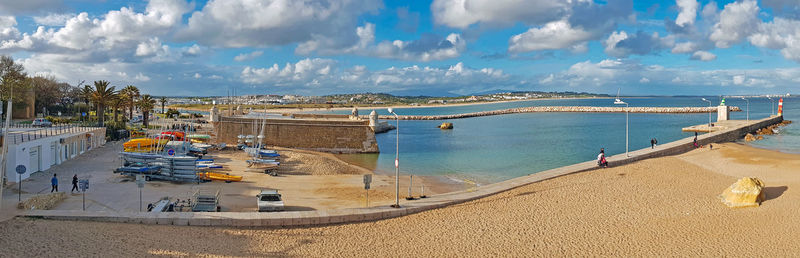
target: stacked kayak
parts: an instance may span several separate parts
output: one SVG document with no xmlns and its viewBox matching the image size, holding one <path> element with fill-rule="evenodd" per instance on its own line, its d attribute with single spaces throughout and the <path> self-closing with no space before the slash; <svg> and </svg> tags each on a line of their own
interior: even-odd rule
<svg viewBox="0 0 800 258">
<path fill-rule="evenodd" d="M 124 150 L 126 152 L 152 152 L 157 151 L 165 145 L 170 140 L 166 139 L 162 139 L 140 138 L 135 138 L 137 139 L 132 139 L 128 141 L 123 144 Z"/>
</svg>

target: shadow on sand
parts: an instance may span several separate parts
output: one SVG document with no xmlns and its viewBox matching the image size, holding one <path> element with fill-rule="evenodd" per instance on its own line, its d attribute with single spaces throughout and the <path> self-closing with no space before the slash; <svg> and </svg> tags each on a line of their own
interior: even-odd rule
<svg viewBox="0 0 800 258">
<path fill-rule="evenodd" d="M 766 196 L 765 201 L 775 199 L 781 196 L 788 188 L 787 186 L 778 186 L 776 187 L 765 187 L 763 190 Z"/>
</svg>

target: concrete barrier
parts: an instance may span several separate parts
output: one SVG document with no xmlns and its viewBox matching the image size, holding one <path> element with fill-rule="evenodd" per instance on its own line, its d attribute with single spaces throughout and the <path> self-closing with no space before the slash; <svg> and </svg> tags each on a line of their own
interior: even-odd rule
<svg viewBox="0 0 800 258">
<path fill-rule="evenodd" d="M 155 213 L 137 212 L 114 212 L 59 210 L 40 210 L 28 211 L 19 216 L 50 219 L 133 223 L 142 224 L 197 226 L 256 227 L 288 227 L 311 226 L 372 221 L 398 217 L 433 209 L 440 208 L 481 198 L 544 180 L 575 173 L 597 169 L 596 161 L 592 160 L 567 166 L 561 167 L 479 187 L 475 189 L 441 194 L 418 200 L 401 202 L 401 209 L 382 206 L 367 208 L 309 211 L 297 211 L 273 213 L 241 212 L 194 213 L 190 212 Z M 628 158 L 624 153 L 608 157 L 609 164 L 613 166 L 623 165 L 645 159 L 680 154 L 694 149 L 693 136 L 660 145 L 656 149 L 646 148 L 630 152 Z M 746 134 L 783 121 L 783 116 L 775 116 L 763 119 L 750 121 L 741 126 L 698 136 L 698 144 L 705 145 L 710 143 L 727 142 L 738 140 Z"/>
</svg>

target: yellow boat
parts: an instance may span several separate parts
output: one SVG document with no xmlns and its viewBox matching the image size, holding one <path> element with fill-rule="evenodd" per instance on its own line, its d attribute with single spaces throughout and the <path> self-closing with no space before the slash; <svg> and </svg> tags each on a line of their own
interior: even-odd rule
<svg viewBox="0 0 800 258">
<path fill-rule="evenodd" d="M 128 141 L 123 144 L 124 150 L 126 152 L 147 152 L 160 150 L 156 148 L 162 148 L 170 140 L 164 138 L 160 139 L 144 138 L 138 138 L 136 139 L 132 139 Z"/>
<path fill-rule="evenodd" d="M 230 182 L 236 182 L 241 181 L 243 177 L 241 176 L 227 175 L 227 174 L 211 172 L 205 172 L 201 173 L 198 173 L 198 177 L 202 179 L 210 180 L 214 180 Z"/>
</svg>

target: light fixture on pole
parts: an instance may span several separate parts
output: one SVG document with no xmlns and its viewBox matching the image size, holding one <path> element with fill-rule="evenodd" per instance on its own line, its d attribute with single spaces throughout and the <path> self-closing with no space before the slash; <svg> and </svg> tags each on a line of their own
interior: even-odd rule
<svg viewBox="0 0 800 258">
<path fill-rule="evenodd" d="M 400 208 L 399 201 L 399 116 L 394 112 L 392 108 L 388 108 L 388 112 L 394 115 L 396 119 L 396 154 L 395 165 L 396 171 L 395 175 L 396 191 L 395 195 L 396 203 L 390 207 L 399 208 Z"/>
<path fill-rule="evenodd" d="M 745 100 L 747 103 L 746 116 L 746 120 L 749 121 L 749 100 L 743 97 L 741 99 Z"/>
<path fill-rule="evenodd" d="M 704 98 L 701 100 L 709 103 L 708 118 L 709 116 L 708 121 L 709 131 L 710 133 L 711 121 L 711 107 L 712 103 L 711 101 Z"/>
<path fill-rule="evenodd" d="M 626 105 L 625 111 L 626 115 L 626 157 L 629 157 L 628 151 L 629 149 L 629 140 L 628 136 L 629 136 L 628 130 L 629 126 L 628 122 L 629 120 L 629 114 L 628 116 L 629 110 L 628 106 L 629 107 L 628 103 L 622 101 L 618 98 L 616 98 L 614 104 L 617 105 Z"/>
<path fill-rule="evenodd" d="M 774 115 L 774 99 L 770 98 L 772 97 L 767 97 L 771 102 L 771 115 Z"/>
</svg>

